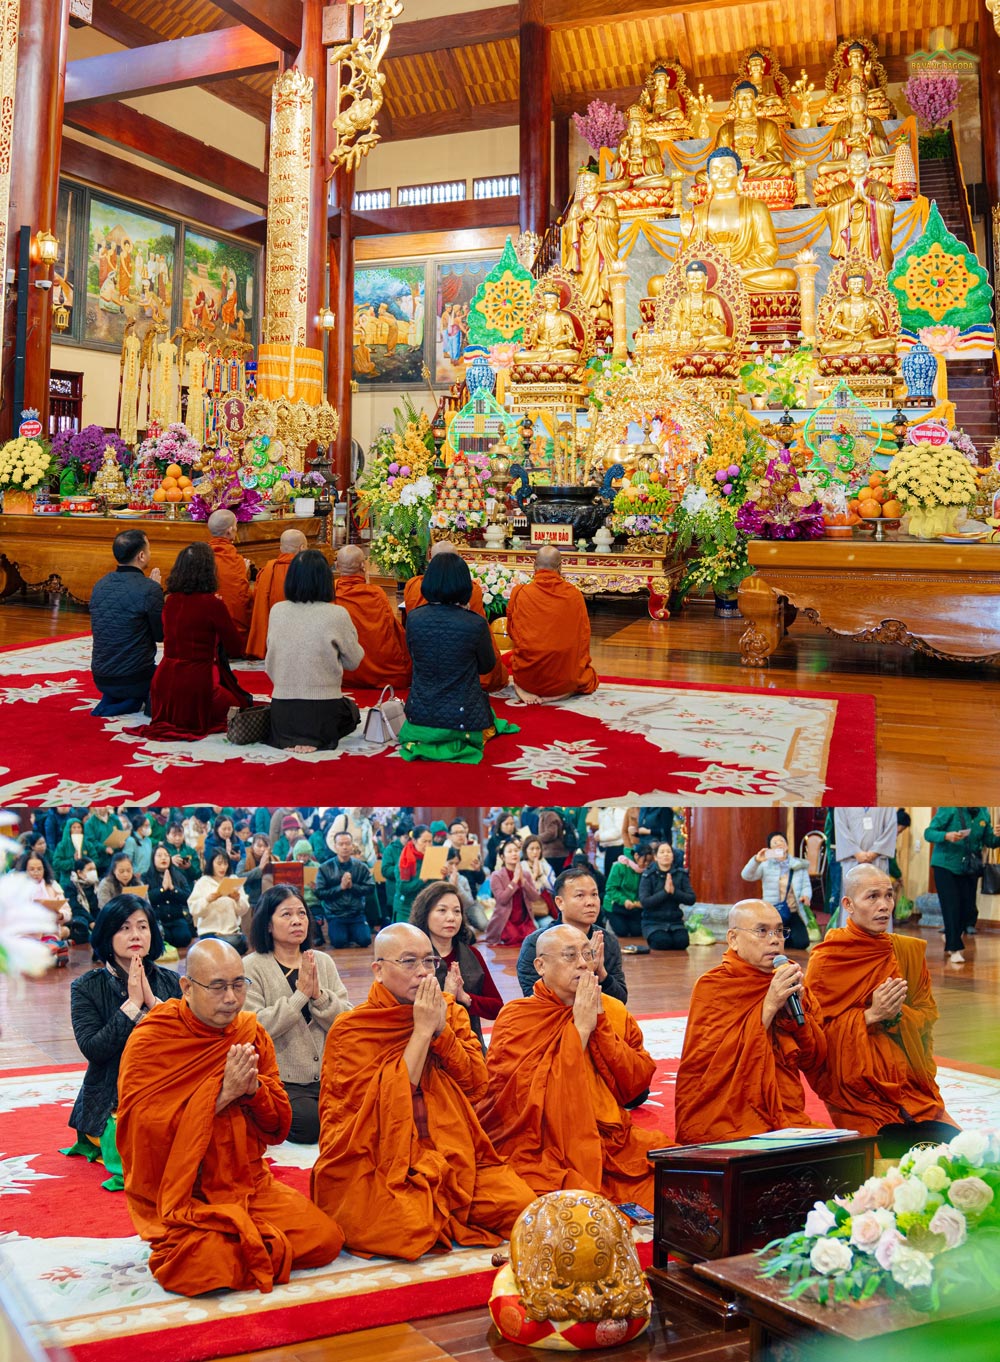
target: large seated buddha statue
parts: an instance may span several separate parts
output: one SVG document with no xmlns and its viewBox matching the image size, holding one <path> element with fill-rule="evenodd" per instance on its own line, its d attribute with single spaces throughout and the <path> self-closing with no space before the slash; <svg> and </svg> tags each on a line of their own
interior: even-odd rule
<svg viewBox="0 0 1000 1362">
<path fill-rule="evenodd" d="M 790 87 L 772 50 L 768 48 L 755 48 L 744 53 L 737 68 L 737 78 L 732 87 L 730 113 L 734 112 L 736 90 L 743 81 L 749 81 L 756 90 L 756 112 L 762 118 L 771 120 L 781 128 L 790 126 L 792 122 L 792 113 L 789 101 Z"/>
<path fill-rule="evenodd" d="M 684 287 L 671 309 L 668 321 L 668 330 L 678 350 L 699 352 L 729 350 L 733 345 L 732 329 L 719 296 L 708 289 L 708 270 L 703 261 L 691 260 L 684 269 Z"/>
<path fill-rule="evenodd" d="M 681 234 L 692 241 L 706 240 L 719 247 L 737 269 L 747 290 L 752 293 L 782 293 L 796 290 L 798 281 L 793 269 L 777 266 L 778 246 L 770 211 L 765 203 L 742 191 L 739 183 L 742 163 L 738 153 L 728 146 L 721 146 L 710 154 L 707 167 L 707 193 L 703 201 L 681 219 Z"/>
<path fill-rule="evenodd" d="M 646 114 L 648 134 L 660 141 L 682 140 L 691 136 L 691 127 L 688 108 L 689 95 L 684 71 L 676 61 L 657 61 L 646 78 L 640 100 Z"/>
<path fill-rule="evenodd" d="M 886 71 L 878 58 L 878 48 L 875 40 L 856 37 L 843 41 L 838 45 L 831 68 L 826 77 L 827 98 L 819 119 L 821 125 L 836 124 L 848 112 L 848 98 L 856 82 L 866 91 L 869 114 L 882 120 L 895 119 L 896 111 L 888 96 Z"/>
<path fill-rule="evenodd" d="M 834 125 L 829 160 L 819 164 L 814 190 L 816 202 L 820 206 L 826 203 L 833 186 L 847 178 L 847 160 L 852 150 L 861 149 L 868 156 L 872 175 L 891 188 L 895 158 L 888 135 L 881 121 L 869 112 L 867 90 L 862 82 L 855 82 L 849 94 L 845 116 Z"/>
<path fill-rule="evenodd" d="M 890 354 L 895 355 L 898 341 L 898 325 L 895 334 L 885 306 L 866 293 L 867 277 L 864 269 L 854 269 L 845 276 L 846 294 L 835 303 L 824 323 L 819 341 L 820 353 L 830 355 L 844 355 L 868 353 Z"/>
<path fill-rule="evenodd" d="M 824 296 L 819 305 L 816 324 L 819 374 L 829 383 L 845 379 L 873 399 L 892 400 L 901 377 L 898 350 L 900 319 L 898 304 L 881 269 L 856 250 L 834 268 Z"/>
<path fill-rule="evenodd" d="M 515 353 L 511 373 L 511 383 L 578 383 L 583 373 L 583 353 L 586 337 L 586 327 L 569 309 L 576 301 L 579 305 L 579 294 L 566 285 L 543 279 L 536 287 L 532 315 L 525 327 L 525 345 Z"/>
<path fill-rule="evenodd" d="M 674 187 L 664 168 L 664 160 L 658 142 L 647 134 L 646 114 L 642 105 L 637 103 L 628 108 L 626 129 L 612 165 L 611 178 L 601 184 L 602 191 L 613 195 L 618 205 L 620 216 L 636 216 L 643 212 L 655 211 L 658 215 L 673 211 Z"/>
<path fill-rule="evenodd" d="M 734 114 L 722 124 L 717 133 L 713 149 L 730 148 L 736 152 L 742 164 L 745 190 L 753 197 L 762 199 L 772 208 L 789 208 L 794 204 L 796 193 L 793 168 L 785 160 L 778 126 L 774 121 L 757 115 L 756 106 L 758 91 L 750 81 L 743 81 L 736 86 L 733 95 Z M 705 184 L 707 177 L 706 171 L 696 177 L 699 184 Z"/>
</svg>

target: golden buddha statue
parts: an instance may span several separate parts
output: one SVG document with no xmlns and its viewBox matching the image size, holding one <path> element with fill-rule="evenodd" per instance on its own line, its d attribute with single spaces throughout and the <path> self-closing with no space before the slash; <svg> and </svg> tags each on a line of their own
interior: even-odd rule
<svg viewBox="0 0 1000 1362">
<path fill-rule="evenodd" d="M 722 302 L 718 295 L 708 289 L 708 270 L 704 262 L 692 259 L 684 269 L 684 286 L 670 313 L 668 328 L 672 346 L 683 352 L 721 351 L 732 349 L 733 343 Z"/>
<path fill-rule="evenodd" d="M 525 364 L 564 364 L 579 365 L 581 361 L 581 346 L 572 314 L 560 308 L 560 295 L 556 288 L 543 288 L 541 294 L 543 309 L 533 324 L 533 343 L 516 352 L 514 358 L 514 366 Z"/>
<path fill-rule="evenodd" d="M 745 54 L 739 66 L 739 73 L 756 88 L 756 111 L 760 117 L 774 121 L 780 127 L 790 126 L 793 116 L 788 100 L 789 84 L 781 71 L 775 56 L 770 49 L 754 49 Z M 733 85 L 733 97 L 740 82 Z"/>
<path fill-rule="evenodd" d="M 860 82 L 854 82 L 848 95 L 845 116 L 834 125 L 830 160 L 818 166 L 818 176 L 826 176 L 845 170 L 849 152 L 858 147 L 868 155 L 871 164 L 887 167 L 891 175 L 894 162 L 894 154 L 881 120 L 868 113 L 868 89 Z"/>
<path fill-rule="evenodd" d="M 640 99 L 647 118 L 647 132 L 660 140 L 677 140 L 689 137 L 691 132 L 687 106 L 686 76 L 677 62 L 658 61 L 654 66 L 647 77 Z"/>
<path fill-rule="evenodd" d="M 867 92 L 869 114 L 882 120 L 896 118 L 896 112 L 888 97 L 886 72 L 878 58 L 878 49 L 874 39 L 852 38 L 839 43 L 833 64 L 826 78 L 827 98 L 820 117 L 820 124 L 835 124 L 847 114 L 848 98 L 855 81 Z"/>
<path fill-rule="evenodd" d="M 618 256 L 619 212 L 613 196 L 603 193 L 602 183 L 596 173 L 582 169 L 578 175 L 575 195 L 561 232 L 561 260 L 563 268 L 579 276 L 578 284 L 582 297 L 599 319 L 610 324 L 612 315 L 609 266 Z"/>
<path fill-rule="evenodd" d="M 740 189 L 739 180 L 742 164 L 738 153 L 730 147 L 720 147 L 709 155 L 707 167 L 708 193 L 703 201 L 681 219 L 681 234 L 692 241 L 707 240 L 718 247 L 737 269 L 747 290 L 751 292 L 782 292 L 797 290 L 798 279 L 792 269 L 777 266 L 778 247 L 770 211 L 763 201 L 751 197 Z"/>
<path fill-rule="evenodd" d="M 716 136 L 713 151 L 725 147 L 733 149 L 740 158 L 746 179 L 794 179 L 794 173 L 791 166 L 785 162 L 778 126 L 773 120 L 757 116 L 756 107 L 758 90 L 750 81 L 742 81 L 735 88 L 733 94 L 734 116 L 722 124 Z M 699 178 L 704 180 L 704 171 Z"/>
<path fill-rule="evenodd" d="M 123 473 L 117 459 L 114 446 L 109 445 L 104 448 L 102 465 L 95 476 L 92 486 L 93 495 L 104 499 L 108 506 L 123 506 L 128 504 L 129 496 Z"/>
<path fill-rule="evenodd" d="M 823 326 L 819 347 L 821 353 L 833 355 L 866 354 L 896 354 L 897 338 L 886 310 L 876 298 L 866 294 L 866 274 L 860 269 L 849 272 L 845 281 L 847 293 L 834 306 Z"/>
<path fill-rule="evenodd" d="M 626 131 L 620 143 L 612 167 L 612 179 L 602 182 L 602 190 L 609 191 L 632 189 L 666 189 L 672 194 L 673 187 L 669 176 L 664 173 L 664 159 L 657 142 L 647 135 L 646 116 L 643 106 L 637 103 L 628 108 Z"/>
<path fill-rule="evenodd" d="M 869 158 L 862 148 L 854 148 L 848 155 L 846 167 L 847 179 L 833 187 L 825 210 L 831 236 L 830 255 L 835 259 L 843 259 L 853 250 L 877 265 L 886 276 L 892 268 L 894 253 L 892 240 L 895 205 L 892 193 L 885 185 L 870 174 Z"/>
</svg>

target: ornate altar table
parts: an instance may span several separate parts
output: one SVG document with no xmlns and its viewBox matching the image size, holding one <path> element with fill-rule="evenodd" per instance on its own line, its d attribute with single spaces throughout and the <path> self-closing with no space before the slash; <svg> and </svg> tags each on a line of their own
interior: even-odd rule
<svg viewBox="0 0 1000 1362">
<path fill-rule="evenodd" d="M 651 619 L 669 619 L 666 601 L 679 583 L 684 565 L 681 560 L 668 557 L 657 551 L 641 552 L 626 550 L 602 553 L 561 550 L 562 575 L 585 595 L 649 593 L 648 608 Z M 492 563 L 531 575 L 537 547 L 501 550 L 462 546 L 461 555 L 471 565 L 487 566 Z"/>
<path fill-rule="evenodd" d="M 957 545 L 906 538 L 880 542 L 862 540 L 782 542 L 750 541 L 749 562 L 755 570 L 739 589 L 739 610 L 750 623 L 740 642 L 742 664 L 764 666 L 799 611 L 832 633 L 866 642 L 900 643 L 939 658 L 964 662 L 997 662 L 1000 658 L 1000 545 L 979 544 Z"/>
<path fill-rule="evenodd" d="M 97 580 L 116 566 L 110 548 L 115 535 L 126 528 L 141 528 L 150 540 L 151 566 L 160 568 L 165 581 L 180 550 L 192 542 L 209 539 L 207 526 L 201 522 L 150 517 L 131 518 L 18 515 L 0 515 L 0 600 L 22 589 L 61 591 L 85 605 Z M 321 521 L 288 517 L 239 524 L 236 543 L 239 552 L 259 568 L 278 555 L 281 531 L 293 526 L 306 534 L 311 547 L 316 547 Z"/>
</svg>

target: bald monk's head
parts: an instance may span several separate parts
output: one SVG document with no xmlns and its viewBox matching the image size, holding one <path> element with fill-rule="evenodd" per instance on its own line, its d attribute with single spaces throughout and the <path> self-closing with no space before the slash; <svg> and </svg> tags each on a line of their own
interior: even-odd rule
<svg viewBox="0 0 1000 1362">
<path fill-rule="evenodd" d="M 191 945 L 186 958 L 186 974 L 179 979 L 182 994 L 197 1019 L 207 1025 L 219 1029 L 227 1027 L 244 1005 L 246 985 L 241 957 L 233 947 L 220 939 L 206 938 Z"/>
<path fill-rule="evenodd" d="M 231 543 L 236 539 L 237 521 L 234 513 L 225 509 L 220 509 L 213 512 L 208 518 L 207 525 L 210 535 L 215 538 L 228 539 Z"/>
<path fill-rule="evenodd" d="M 534 562 L 534 571 L 540 571 L 547 570 L 561 573 L 561 565 L 562 561 L 559 549 L 551 545 L 544 545 L 537 551 Z"/>
<path fill-rule="evenodd" d="M 784 927 L 779 912 L 771 905 L 759 899 L 747 899 L 736 903 L 730 910 L 728 923 L 727 944 L 745 962 L 764 973 L 772 973 L 774 957 L 785 953 Z"/>
<path fill-rule="evenodd" d="M 563 924 L 544 930 L 536 941 L 535 969 L 543 981 L 567 1007 L 573 1005 L 580 978 L 585 974 L 594 972 L 594 950 L 586 934 L 577 928 Z"/>
<path fill-rule="evenodd" d="M 863 931 L 876 936 L 886 932 L 891 926 L 895 895 L 891 878 L 872 863 L 855 865 L 843 878 L 842 893 L 842 905 L 847 916 Z"/>
<path fill-rule="evenodd" d="M 365 555 L 363 549 L 357 545 L 346 545 L 337 552 L 335 563 L 335 570 L 338 575 L 349 575 L 363 573 L 365 568 Z"/>
<path fill-rule="evenodd" d="M 434 543 L 431 548 L 429 557 L 433 558 L 443 553 L 457 553 L 458 549 L 452 541 L 442 540 Z"/>
<path fill-rule="evenodd" d="M 282 532 L 279 542 L 280 553 L 294 555 L 308 548 L 308 540 L 306 536 L 301 530 L 294 528 L 288 528 Z"/>
<path fill-rule="evenodd" d="M 400 1004 L 412 1005 L 421 980 L 428 974 L 434 974 L 434 955 L 432 945 L 427 935 L 418 928 L 405 923 L 396 923 L 382 929 L 375 938 L 373 968 L 374 977 L 384 985 Z"/>
</svg>

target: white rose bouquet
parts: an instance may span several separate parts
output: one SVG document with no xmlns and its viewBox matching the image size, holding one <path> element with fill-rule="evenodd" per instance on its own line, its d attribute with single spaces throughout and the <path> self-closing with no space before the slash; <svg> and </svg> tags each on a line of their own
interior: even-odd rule
<svg viewBox="0 0 1000 1362">
<path fill-rule="evenodd" d="M 0 448 L 0 489 L 34 490 L 50 475 L 52 468 L 51 450 L 48 443 L 22 436 L 9 441 Z"/>
<path fill-rule="evenodd" d="M 1000 1132 L 969 1130 L 958 1134 L 950 1144 L 915 1146 L 882 1177 L 872 1177 L 850 1195 L 816 1203 L 802 1229 L 761 1249 L 766 1262 L 762 1277 L 788 1276 L 790 1300 L 809 1294 L 825 1305 L 904 1295 L 912 1307 L 931 1313 L 963 1292 L 970 1293 L 970 1304 L 981 1305 L 985 1294 L 1000 1300 Z"/>
</svg>

